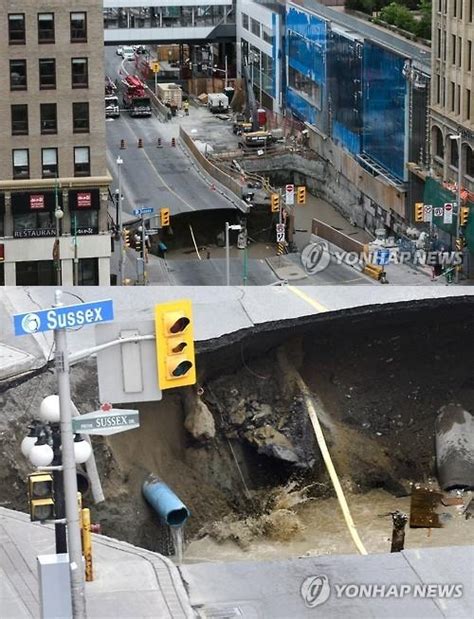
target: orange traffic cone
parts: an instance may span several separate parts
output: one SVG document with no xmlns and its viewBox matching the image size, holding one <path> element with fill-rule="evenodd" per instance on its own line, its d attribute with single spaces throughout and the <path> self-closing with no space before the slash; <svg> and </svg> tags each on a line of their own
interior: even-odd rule
<svg viewBox="0 0 474 619">
<path fill-rule="evenodd" d="M 143 148 L 143 143 L 142 138 L 139 138 L 138 141 L 138 148 Z"/>
<path fill-rule="evenodd" d="M 120 144 L 120 149 L 122 149 L 122 150 L 126 148 L 125 141 L 124 139 L 121 139 Z"/>
</svg>

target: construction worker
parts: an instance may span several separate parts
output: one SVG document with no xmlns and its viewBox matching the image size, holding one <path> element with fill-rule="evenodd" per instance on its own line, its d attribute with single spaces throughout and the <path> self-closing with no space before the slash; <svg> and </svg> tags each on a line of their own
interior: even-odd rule
<svg viewBox="0 0 474 619">
<path fill-rule="evenodd" d="M 186 116 L 190 115 L 189 114 L 189 103 L 187 100 L 183 102 L 183 108 Z"/>
</svg>

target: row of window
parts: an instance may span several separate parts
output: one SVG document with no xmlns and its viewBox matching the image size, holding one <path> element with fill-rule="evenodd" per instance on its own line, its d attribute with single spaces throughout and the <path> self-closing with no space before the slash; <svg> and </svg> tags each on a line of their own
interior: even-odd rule
<svg viewBox="0 0 474 619">
<path fill-rule="evenodd" d="M 256 36 L 263 39 L 266 42 L 272 44 L 273 42 L 273 34 L 271 29 L 265 26 L 255 19 L 251 18 L 246 14 L 242 12 L 242 24 L 243 28 L 249 31 Z"/>
<path fill-rule="evenodd" d="M 26 179 L 30 178 L 29 149 L 12 149 L 13 179 Z M 58 148 L 41 148 L 42 178 L 54 178 L 59 176 Z M 74 177 L 90 176 L 90 148 L 81 146 L 79 147 L 74 147 Z"/>
<path fill-rule="evenodd" d="M 448 4 L 448 0 L 437 0 L 437 12 L 447 14 L 448 12 L 448 5 L 451 10 L 449 15 L 455 18 L 463 19 L 463 4 L 465 0 L 450 0 Z M 472 0 L 467 0 L 467 4 L 468 18 L 469 22 L 473 21 L 474 8 L 473 5 L 474 4 Z"/>
<path fill-rule="evenodd" d="M 463 43 L 462 37 L 451 34 L 451 63 L 457 67 L 462 68 L 468 71 L 472 71 L 473 61 L 473 48 L 472 41 L 468 40 Z M 436 39 L 436 57 L 439 59 L 447 60 L 447 40 L 446 33 L 439 28 L 437 28 Z"/>
<path fill-rule="evenodd" d="M 27 60 L 23 59 L 10 60 L 10 91 L 27 90 L 28 86 L 27 67 Z M 57 81 L 56 60 L 52 58 L 39 59 L 39 88 L 42 90 L 56 89 Z M 71 88 L 88 88 L 88 58 L 71 58 Z"/>
<path fill-rule="evenodd" d="M 37 14 L 37 39 L 39 44 L 46 44 L 55 43 L 55 15 L 51 12 L 42 12 Z M 26 43 L 26 19 L 24 13 L 8 14 L 8 33 L 10 45 L 20 45 Z M 86 12 L 70 12 L 70 43 L 80 43 L 87 42 L 87 16 Z"/>
<path fill-rule="evenodd" d="M 57 134 L 58 129 L 57 114 L 57 103 L 42 103 L 40 106 L 40 132 L 42 135 L 51 134 Z M 11 131 L 12 135 L 28 135 L 29 131 L 29 125 L 28 104 L 11 105 Z M 89 102 L 74 102 L 72 105 L 72 121 L 73 133 L 89 133 Z"/>
<path fill-rule="evenodd" d="M 474 150 L 470 148 L 467 144 L 464 144 L 462 151 L 462 173 L 471 177 L 474 178 Z M 443 160 L 445 157 L 445 143 L 442 131 L 437 127 L 433 127 L 432 141 L 433 145 L 433 154 L 439 160 Z M 448 156 L 448 162 L 452 167 L 457 168 L 458 166 L 458 146 L 456 140 L 448 140 L 447 143 L 449 149 Z"/>
<path fill-rule="evenodd" d="M 461 107 L 461 86 L 451 81 L 449 83 L 449 92 L 447 86 L 448 84 L 446 78 L 441 78 L 440 75 L 436 75 L 435 82 L 435 98 L 436 104 L 449 109 L 449 111 L 457 115 L 462 115 L 462 120 L 471 120 L 471 89 L 465 88 L 464 91 L 464 105 Z"/>
</svg>

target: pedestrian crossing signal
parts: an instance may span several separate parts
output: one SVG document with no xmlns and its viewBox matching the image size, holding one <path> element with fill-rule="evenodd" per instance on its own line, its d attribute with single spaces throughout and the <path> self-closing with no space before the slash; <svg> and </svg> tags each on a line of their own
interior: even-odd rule
<svg viewBox="0 0 474 619">
<path fill-rule="evenodd" d="M 460 210 L 460 226 L 466 226 L 468 221 L 469 215 L 469 207 L 461 207 Z"/>
<path fill-rule="evenodd" d="M 170 225 L 170 209 L 168 208 L 161 208 L 160 211 L 160 217 L 161 227 L 166 227 Z"/>
<path fill-rule="evenodd" d="M 297 189 L 297 193 L 296 198 L 297 204 L 304 205 L 306 202 L 306 187 L 304 186 L 298 186 Z"/>
<path fill-rule="evenodd" d="M 177 387 L 192 385 L 196 383 L 195 357 L 193 332 L 192 309 L 191 300 L 180 300 L 155 306 L 155 321 L 157 356 L 158 378 L 159 386 L 161 390 Z"/>
<path fill-rule="evenodd" d="M 279 212 L 280 206 L 280 198 L 279 194 L 275 193 L 271 193 L 271 212 Z"/>
<path fill-rule="evenodd" d="M 422 223 L 424 220 L 424 204 L 419 202 L 420 203 L 415 203 L 415 222 L 418 223 Z"/>
</svg>

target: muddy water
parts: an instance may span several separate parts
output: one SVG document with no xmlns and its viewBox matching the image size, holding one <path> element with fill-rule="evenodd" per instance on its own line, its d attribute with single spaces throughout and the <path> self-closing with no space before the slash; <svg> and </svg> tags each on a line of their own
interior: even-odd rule
<svg viewBox="0 0 474 619">
<path fill-rule="evenodd" d="M 336 498 L 323 500 L 317 499 L 301 505 L 296 510 L 305 529 L 290 540 L 285 542 L 261 538 L 252 542 L 249 550 L 243 550 L 230 540 L 220 544 L 208 537 L 193 542 L 185 549 L 184 562 L 209 561 L 263 560 L 276 560 L 291 557 L 307 555 L 338 554 L 353 554 L 357 552 L 347 529 Z M 390 552 L 392 521 L 389 511 L 400 510 L 409 514 L 410 504 L 410 497 L 396 498 L 382 490 L 373 490 L 366 494 L 346 495 L 354 522 L 365 547 L 369 553 Z M 405 548 L 432 547 L 472 544 L 474 539 L 474 519 L 466 520 L 459 507 L 442 507 L 440 511 L 447 515 L 442 517 L 446 524 L 440 529 L 406 529 Z M 465 504 L 469 500 L 466 495 Z"/>
</svg>

